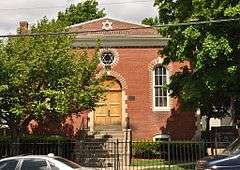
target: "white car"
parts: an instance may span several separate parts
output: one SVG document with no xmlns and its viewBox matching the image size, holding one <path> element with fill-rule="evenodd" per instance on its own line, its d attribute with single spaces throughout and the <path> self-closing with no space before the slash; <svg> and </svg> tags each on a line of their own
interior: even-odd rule
<svg viewBox="0 0 240 170">
<path fill-rule="evenodd" d="M 50 155 L 36 155 L 18 156 L 6 158 L 0 160 L 0 170 L 96 170 L 94 169 L 85 167 L 81 167 L 81 166 L 73 162 L 68 160 L 61 157 L 55 156 L 52 154 L 48 154 Z"/>
</svg>

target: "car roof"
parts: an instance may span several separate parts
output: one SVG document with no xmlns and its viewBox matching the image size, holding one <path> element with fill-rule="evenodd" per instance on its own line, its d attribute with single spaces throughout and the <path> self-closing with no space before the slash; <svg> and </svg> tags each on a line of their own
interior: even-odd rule
<svg viewBox="0 0 240 170">
<path fill-rule="evenodd" d="M 38 158 L 47 159 L 51 159 L 58 158 L 58 156 L 54 156 L 42 155 L 19 155 L 17 156 L 9 157 L 1 159 L 0 161 L 10 160 L 15 159 L 22 159 L 25 158 L 23 159 L 30 158 Z"/>
</svg>

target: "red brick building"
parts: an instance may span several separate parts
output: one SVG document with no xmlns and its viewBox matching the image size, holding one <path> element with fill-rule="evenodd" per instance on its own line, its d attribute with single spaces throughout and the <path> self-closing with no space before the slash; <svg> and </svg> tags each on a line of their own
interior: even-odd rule
<svg viewBox="0 0 240 170">
<path fill-rule="evenodd" d="M 88 125 L 91 131 L 108 131 L 117 130 L 122 131 L 123 129 L 130 128 L 134 139 L 152 139 L 155 135 L 162 134 L 169 134 L 172 139 L 191 139 L 195 133 L 195 117 L 194 113 L 179 111 L 179 104 L 177 100 L 170 98 L 167 90 L 161 87 L 169 82 L 169 77 L 181 68 L 180 67 L 188 64 L 187 62 L 181 63 L 172 63 L 167 66 L 162 65 L 163 59 L 159 52 L 167 43 L 168 39 L 161 37 L 154 28 L 146 26 L 108 18 L 103 18 L 70 26 L 69 30 L 75 32 L 81 32 L 77 37 L 72 47 L 79 50 L 87 47 L 90 52 L 96 47 L 96 39 L 102 39 L 100 57 L 102 70 L 107 72 L 109 79 L 105 84 L 111 84 L 106 96 L 106 100 L 99 103 L 95 111 L 88 114 L 88 116 L 72 119 L 67 122 L 74 124 L 75 128 L 79 128 L 86 119 L 88 117 Z"/>
</svg>

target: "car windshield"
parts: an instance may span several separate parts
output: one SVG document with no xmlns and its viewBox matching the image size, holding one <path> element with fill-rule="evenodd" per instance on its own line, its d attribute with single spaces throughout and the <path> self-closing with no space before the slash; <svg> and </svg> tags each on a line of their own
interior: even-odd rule
<svg viewBox="0 0 240 170">
<path fill-rule="evenodd" d="M 54 157 L 54 159 L 59 161 L 65 164 L 74 169 L 81 168 L 81 166 L 73 162 L 63 158 L 59 157 Z"/>
<path fill-rule="evenodd" d="M 234 142 L 230 144 L 228 148 L 222 153 L 224 154 L 236 154 L 240 152 L 240 138 L 237 138 Z"/>
</svg>

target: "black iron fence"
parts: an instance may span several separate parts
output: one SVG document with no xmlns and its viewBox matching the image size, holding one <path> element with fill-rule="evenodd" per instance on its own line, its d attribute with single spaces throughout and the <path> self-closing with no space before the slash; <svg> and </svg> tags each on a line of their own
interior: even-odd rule
<svg viewBox="0 0 240 170">
<path fill-rule="evenodd" d="M 53 153 L 56 155 L 61 156 L 74 161 L 83 166 L 90 167 L 95 167 L 98 169 L 129 170 L 143 170 L 172 169 L 177 170 L 194 169 L 196 161 L 206 156 L 220 154 L 230 143 L 202 142 L 166 141 L 162 142 L 142 141 L 122 141 L 114 140 L 110 141 L 101 139 L 97 140 L 75 141 L 42 142 L 24 143 L 10 143 L 4 142 L 0 143 L 0 157 L 6 157 L 26 154 L 43 155 Z"/>
<path fill-rule="evenodd" d="M 230 143 L 202 142 L 196 142 L 186 141 L 188 142 L 180 141 L 173 141 L 167 142 L 169 141 L 159 142 L 149 142 L 143 141 L 145 142 L 132 142 L 132 146 L 130 166 L 138 167 L 135 169 L 145 169 L 149 170 L 158 169 L 174 169 L 179 170 L 190 169 L 194 169 L 196 161 L 202 158 L 207 156 L 220 154 Z"/>
</svg>

